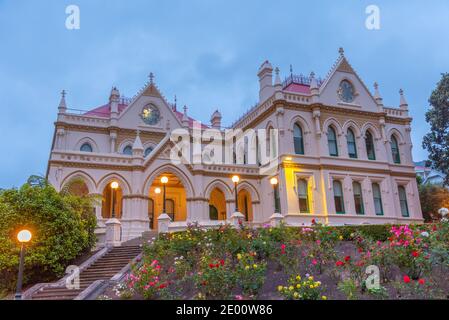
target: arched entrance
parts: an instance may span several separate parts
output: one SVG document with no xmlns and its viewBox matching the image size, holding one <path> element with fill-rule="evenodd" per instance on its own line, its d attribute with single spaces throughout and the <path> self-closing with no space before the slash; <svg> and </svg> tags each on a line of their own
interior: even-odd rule
<svg viewBox="0 0 449 320">
<path fill-rule="evenodd" d="M 72 178 L 63 188 L 63 192 L 67 193 L 68 194 L 80 197 L 84 197 L 88 195 L 89 193 L 89 189 L 85 181 L 80 177 L 75 177 L 77 178 Z"/>
<path fill-rule="evenodd" d="M 216 187 L 211 191 L 209 201 L 209 216 L 210 220 L 226 220 L 227 215 L 226 214 L 226 201 L 224 192 L 220 189 Z"/>
<path fill-rule="evenodd" d="M 182 182 L 174 173 L 168 172 L 164 172 L 155 177 L 152 184 L 149 189 L 149 199 L 148 212 L 150 223 L 150 229 L 157 229 L 157 218 L 163 211 L 164 206 L 163 202 L 164 184 L 166 192 L 165 200 L 165 213 L 170 217 L 173 222 L 185 221 L 187 214 L 187 198 L 186 191 Z M 161 182 L 162 177 L 168 178 L 166 183 Z"/>
<path fill-rule="evenodd" d="M 252 221 L 253 219 L 252 201 L 251 194 L 245 189 L 240 189 L 238 193 L 238 206 L 239 212 L 241 212 L 245 217 L 245 221 Z"/>
<path fill-rule="evenodd" d="M 102 218 L 107 219 L 115 217 L 115 218 L 120 219 L 122 215 L 123 201 L 123 193 L 121 185 L 118 181 L 113 180 L 107 184 L 103 190 L 102 195 Z"/>
</svg>

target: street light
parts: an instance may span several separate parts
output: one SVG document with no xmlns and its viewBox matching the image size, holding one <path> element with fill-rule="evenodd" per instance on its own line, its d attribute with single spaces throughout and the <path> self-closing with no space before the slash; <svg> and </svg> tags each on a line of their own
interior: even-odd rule
<svg viewBox="0 0 449 320">
<path fill-rule="evenodd" d="M 114 218 L 116 217 L 115 212 L 115 196 L 114 198 L 115 192 L 116 190 L 119 186 L 118 182 L 114 181 L 113 181 L 110 186 L 111 186 L 111 190 L 112 196 L 111 194 L 112 200 L 112 215 L 111 213 L 112 218 Z"/>
<path fill-rule="evenodd" d="M 273 186 L 274 202 L 275 211 L 276 213 L 280 213 L 280 205 L 278 201 L 278 180 L 276 177 L 272 177 L 270 180 L 270 184 Z"/>
<path fill-rule="evenodd" d="M 235 194 L 235 212 L 238 212 L 238 201 L 237 186 L 239 182 L 240 179 L 238 175 L 233 175 L 231 179 L 234 184 Z"/>
<path fill-rule="evenodd" d="M 156 194 L 160 194 L 161 193 L 161 189 L 158 187 L 157 188 L 156 187 L 154 191 Z"/>
<path fill-rule="evenodd" d="M 29 242 L 31 240 L 32 236 L 31 232 L 28 230 L 24 229 L 19 232 L 17 236 L 18 241 L 21 243 L 20 260 L 19 265 L 19 269 L 17 285 L 16 289 L 15 300 L 21 300 L 22 298 L 22 291 L 23 273 L 24 263 L 25 247 L 25 243 Z"/>
<path fill-rule="evenodd" d="M 163 185 L 163 213 L 166 213 L 166 185 L 168 182 L 168 177 L 164 176 L 160 178 L 162 179 L 160 180 Z"/>
</svg>

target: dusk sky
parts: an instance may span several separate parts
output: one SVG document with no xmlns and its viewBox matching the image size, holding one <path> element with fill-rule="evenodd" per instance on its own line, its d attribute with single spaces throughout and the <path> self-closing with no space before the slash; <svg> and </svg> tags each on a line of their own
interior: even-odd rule
<svg viewBox="0 0 449 320">
<path fill-rule="evenodd" d="M 155 82 L 170 103 L 176 93 L 179 105 L 187 104 L 189 116 L 208 123 L 211 113 L 218 108 L 223 113 L 223 125 L 229 125 L 258 100 L 258 80 L 256 74 L 259 66 L 266 59 L 280 68 L 282 77 L 288 75 L 290 63 L 294 72 L 308 74 L 312 71 L 324 78 L 338 56 L 338 47 L 344 47 L 346 57 L 369 89 L 377 80 L 385 105 L 397 107 L 399 103 L 399 89 L 403 87 L 414 120 L 412 125 L 413 153 L 415 161 L 426 159 L 427 154 L 421 147 L 422 136 L 429 130 L 423 115 L 428 108 L 428 99 L 442 72 L 449 72 L 449 1 L 443 1 L 266 1 L 193 1 L 77 1 L 28 1 L 0 0 L 0 134 L 3 144 L 0 160 L 0 188 L 21 186 L 31 174 L 45 174 L 61 90 L 66 89 L 68 108 L 87 110 L 106 103 L 112 86 L 117 86 L 123 95 L 131 97 L 145 84 L 151 71 L 155 74 Z M 67 30 L 65 8 L 72 3 L 80 8 L 80 30 Z M 380 8 L 380 30 L 367 30 L 365 8 L 372 3 Z"/>
</svg>

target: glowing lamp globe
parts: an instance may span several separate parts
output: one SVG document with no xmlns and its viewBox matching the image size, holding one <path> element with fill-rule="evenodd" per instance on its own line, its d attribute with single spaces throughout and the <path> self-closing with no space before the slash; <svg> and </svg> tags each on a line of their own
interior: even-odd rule
<svg viewBox="0 0 449 320">
<path fill-rule="evenodd" d="M 164 176 L 161 178 L 161 183 L 165 184 L 168 183 L 168 177 Z"/>
<path fill-rule="evenodd" d="M 238 183 L 240 179 L 239 176 L 235 175 L 233 177 L 232 175 L 232 180 L 234 183 Z"/>
<path fill-rule="evenodd" d="M 157 187 L 156 189 L 155 187 L 155 192 L 156 194 L 160 194 L 161 193 L 161 189 Z"/>
<path fill-rule="evenodd" d="M 22 230 L 18 233 L 17 237 L 18 241 L 22 243 L 25 243 L 30 241 L 32 237 L 32 235 L 30 231 L 28 230 Z"/>
<path fill-rule="evenodd" d="M 111 188 L 113 189 L 117 189 L 119 186 L 118 182 L 114 181 L 111 183 Z"/>
<path fill-rule="evenodd" d="M 277 185 L 278 183 L 278 179 L 275 177 L 274 177 L 270 179 L 270 184 L 273 185 Z"/>
</svg>

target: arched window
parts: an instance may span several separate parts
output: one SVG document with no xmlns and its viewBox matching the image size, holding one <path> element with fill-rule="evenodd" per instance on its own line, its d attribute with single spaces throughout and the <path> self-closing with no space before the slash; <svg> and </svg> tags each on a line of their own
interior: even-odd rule
<svg viewBox="0 0 449 320">
<path fill-rule="evenodd" d="M 333 183 L 334 201 L 336 212 L 337 213 L 341 214 L 345 213 L 344 202 L 343 190 L 341 182 L 337 180 L 334 180 Z"/>
<path fill-rule="evenodd" d="M 144 153 L 144 157 L 146 157 L 152 152 L 154 148 L 153 147 L 149 147 L 145 149 Z"/>
<path fill-rule="evenodd" d="M 302 212 L 309 213 L 310 211 L 309 205 L 308 190 L 308 184 L 307 180 L 303 179 L 298 179 L 297 181 L 298 189 L 298 193 L 299 207 L 301 214 Z"/>
<path fill-rule="evenodd" d="M 409 212 L 408 208 L 407 197 L 406 192 L 404 186 L 398 186 L 398 190 L 400 203 L 401 213 L 403 217 L 409 217 Z"/>
<path fill-rule="evenodd" d="M 353 192 L 354 198 L 356 215 L 357 214 L 363 215 L 364 213 L 364 208 L 362 190 L 361 185 L 360 183 L 355 181 L 354 183 L 353 181 Z"/>
<path fill-rule="evenodd" d="M 397 164 L 401 163 L 400 156 L 399 147 L 398 142 L 395 136 L 391 136 L 391 148 L 392 156 L 394 163 L 398 163 Z"/>
<path fill-rule="evenodd" d="M 85 144 L 84 142 L 80 148 L 80 151 L 85 152 L 93 152 L 93 150 L 92 146 L 88 143 L 86 142 Z"/>
<path fill-rule="evenodd" d="M 295 123 L 293 129 L 294 144 L 295 154 L 299 154 L 303 155 L 304 153 L 304 148 L 303 133 L 302 129 L 299 125 Z"/>
<path fill-rule="evenodd" d="M 377 215 L 383 215 L 383 209 L 381 193 L 380 187 L 378 183 L 373 183 L 372 185 L 373 197 L 374 201 L 375 213 Z"/>
<path fill-rule="evenodd" d="M 374 142 L 372 134 L 371 135 L 370 131 L 367 131 L 365 135 L 365 142 L 367 155 L 369 160 L 374 160 L 376 159 L 375 154 Z"/>
<path fill-rule="evenodd" d="M 348 129 L 347 134 L 347 138 L 348 154 L 350 158 L 357 158 L 357 150 L 355 136 L 353 131 L 351 130 L 353 129 Z"/>
<path fill-rule="evenodd" d="M 132 147 L 131 145 L 127 145 L 123 150 L 123 154 L 128 155 L 132 155 Z"/>
<path fill-rule="evenodd" d="M 330 126 L 329 125 L 328 132 L 328 142 L 329 152 L 330 156 L 338 156 L 338 150 L 336 134 L 335 129 Z"/>
</svg>

